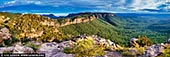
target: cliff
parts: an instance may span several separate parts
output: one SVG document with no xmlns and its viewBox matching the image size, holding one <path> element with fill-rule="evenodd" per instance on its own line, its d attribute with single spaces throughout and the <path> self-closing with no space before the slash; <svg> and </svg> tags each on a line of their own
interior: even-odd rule
<svg viewBox="0 0 170 57">
<path fill-rule="evenodd" d="M 72 14 L 70 14 L 66 17 L 70 17 L 80 15 L 93 15 L 98 18 L 101 18 L 109 16 L 114 16 L 116 15 L 112 13 L 108 13 L 96 12 L 86 12 L 84 13 Z"/>
<path fill-rule="evenodd" d="M 72 24 L 83 23 L 92 21 L 96 19 L 103 18 L 110 16 L 116 16 L 112 13 L 93 13 L 88 12 L 84 13 L 72 14 L 69 14 L 66 18 L 65 16 L 65 20 L 60 21 L 60 25 L 61 27 L 64 26 L 71 25 Z"/>
<path fill-rule="evenodd" d="M 17 14 L 16 15 L 11 13 L 0 13 L 0 25 L 2 28 L 8 28 L 11 32 L 13 37 L 13 36 L 19 39 L 21 39 L 26 37 L 26 38 L 35 38 L 36 40 L 40 40 L 38 38 L 41 38 L 41 41 L 42 39 L 46 39 L 45 41 L 49 41 L 50 40 L 50 42 L 54 40 L 63 40 L 63 37 L 67 38 L 61 34 L 63 34 L 63 31 L 58 30 L 59 29 L 59 27 L 62 27 L 62 26 L 72 25 L 72 24 L 85 23 L 85 22 L 90 22 L 96 19 L 103 18 L 107 16 L 114 16 L 114 14 L 111 14 L 111 13 L 78 13 L 78 14 L 71 14 L 61 19 L 57 19 L 58 22 L 56 22 L 56 20 L 50 18 L 44 17 L 40 15 L 36 15 L 36 14 Z M 47 40 L 46 38 L 48 38 Z M 55 35 L 55 34 L 57 34 Z M 55 39 L 54 39 L 55 38 Z"/>
</svg>

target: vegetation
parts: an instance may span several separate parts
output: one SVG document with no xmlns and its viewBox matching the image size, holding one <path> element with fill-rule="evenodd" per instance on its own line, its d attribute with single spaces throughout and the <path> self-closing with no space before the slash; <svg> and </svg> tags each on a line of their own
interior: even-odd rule
<svg viewBox="0 0 170 57">
<path fill-rule="evenodd" d="M 99 35 L 101 37 L 109 39 L 117 43 L 118 43 L 122 42 L 120 40 L 122 39 L 117 38 L 118 35 L 117 34 L 115 30 L 114 31 L 115 28 L 105 22 L 101 20 L 94 20 L 92 21 L 87 23 L 83 23 L 71 25 L 62 27 L 59 28 L 59 30 L 64 32 L 64 34 L 69 35 L 76 36 L 80 34 L 95 35 Z"/>
<path fill-rule="evenodd" d="M 147 46 L 151 46 L 152 45 L 152 41 L 148 38 L 145 36 L 143 37 L 139 36 L 137 42 L 139 45 L 139 46 L 143 47 Z"/>
<path fill-rule="evenodd" d="M 157 57 L 170 57 L 170 46 L 169 45 L 164 47 L 166 48 L 162 54 Z"/>
<path fill-rule="evenodd" d="M 34 51 L 38 51 L 37 50 L 39 46 L 39 45 L 34 44 L 36 43 L 26 42 L 28 43 L 24 46 L 31 47 Z"/>
<path fill-rule="evenodd" d="M 55 19 L 57 20 L 49 19 L 49 18 L 38 15 L 31 14 L 27 14 L 21 15 L 23 14 L 4 13 L 0 13 L 0 16 L 5 16 L 5 18 L 9 17 L 10 19 L 5 21 L 5 22 L 0 21 L 0 27 L 6 27 L 10 29 L 10 34 L 11 32 L 12 36 L 20 40 L 21 41 L 26 41 L 28 37 L 28 41 L 33 40 L 41 41 L 46 42 L 50 42 L 55 41 L 59 42 L 65 40 L 70 39 L 74 36 L 76 36 L 80 34 L 95 35 L 97 35 L 103 38 L 105 38 L 109 39 L 114 42 L 123 46 L 128 46 L 128 41 L 132 38 L 140 35 L 141 36 L 147 36 L 152 40 L 154 44 L 163 42 L 167 39 L 166 38 L 170 36 L 169 33 L 169 19 L 157 19 L 149 17 L 122 17 L 104 16 L 100 16 L 100 18 L 98 19 L 96 19 L 90 22 L 75 24 L 70 25 L 62 27 L 60 27 L 58 26 L 62 23 L 68 22 L 64 19 L 66 18 Z M 68 16 L 68 18 L 72 19 L 77 18 L 86 17 L 92 14 L 76 14 L 72 16 Z M 43 23 L 48 23 L 46 24 L 41 24 Z"/>
<path fill-rule="evenodd" d="M 25 14 L 23 15 L 15 15 L 17 16 L 13 15 L 16 17 L 11 18 L 8 20 L 7 20 L 3 23 L 4 27 L 6 27 L 10 30 L 10 34 L 11 33 L 13 37 L 17 38 L 19 40 L 24 42 L 28 40 L 28 41 L 30 40 L 34 40 L 46 42 L 49 41 L 47 42 L 56 41 L 61 41 L 65 39 L 63 38 L 67 38 L 63 36 L 62 32 L 58 31 L 58 28 L 55 21 L 46 17 L 41 16 L 39 15 L 29 14 Z M 7 15 L 8 18 L 8 15 L 11 16 L 8 14 L 4 15 L 6 16 Z M 2 16 L 4 16 L 3 14 Z"/>
<path fill-rule="evenodd" d="M 64 52 L 67 53 L 71 53 L 75 54 L 75 57 L 80 57 L 93 56 L 100 56 L 104 55 L 104 47 L 100 45 L 96 45 L 93 41 L 95 41 L 91 38 L 86 38 L 88 39 L 80 39 L 76 41 L 76 45 L 72 48 L 65 48 Z"/>
<path fill-rule="evenodd" d="M 170 32 L 169 27 L 170 29 L 169 19 L 157 19 L 149 17 L 122 17 L 104 16 L 89 22 L 82 23 L 69 25 L 67 26 L 60 27 L 61 24 L 64 23 L 68 22 L 68 21 L 64 18 L 57 19 L 55 20 L 45 17 L 39 15 L 31 14 L 20 14 L 4 13 L 0 13 L 0 28 L 4 28 L 5 27 L 9 29 L 11 34 L 12 34 L 11 40 L 3 40 L 1 37 L 0 39 L 3 43 L 0 44 L 1 48 L 5 44 L 6 46 L 10 46 L 14 43 L 19 41 L 26 46 L 33 48 L 35 50 L 37 50 L 38 46 L 32 43 L 28 43 L 31 41 L 54 42 L 52 41 L 58 42 L 70 39 L 73 39 L 71 38 L 80 34 L 93 35 L 97 35 L 103 38 L 105 38 L 109 39 L 115 43 L 120 45 L 123 46 L 128 46 L 129 43 L 128 43 L 131 38 L 138 36 L 149 36 L 147 37 L 138 37 L 139 40 L 136 42 L 138 43 L 140 47 L 136 48 L 137 47 L 133 47 L 136 53 L 132 53 L 129 48 L 125 49 L 116 50 L 125 56 L 134 57 L 138 55 L 142 55 L 145 49 L 144 46 L 149 46 L 156 43 L 160 43 L 165 41 L 167 37 L 170 37 Z M 64 51 L 66 53 L 70 53 L 75 54 L 76 57 L 95 56 L 100 56 L 104 55 L 105 46 L 95 44 L 91 38 L 86 38 L 88 39 L 82 39 L 78 40 L 74 46 L 75 47 L 69 48 L 65 48 Z M 82 14 L 78 15 L 79 14 L 67 17 L 71 19 L 70 23 L 71 22 L 76 18 L 82 18 L 87 17 L 88 19 L 90 14 Z M 165 57 L 169 57 L 170 55 L 170 50 L 169 46 L 166 46 L 166 48 L 161 56 Z"/>
<path fill-rule="evenodd" d="M 170 36 L 169 34 L 168 36 L 168 29 L 169 31 L 168 26 L 169 28 L 168 24 L 169 24 L 168 22 L 164 24 L 163 22 L 164 21 L 160 21 L 163 20 L 167 21 L 167 19 L 157 19 L 150 17 L 121 17 L 122 18 L 118 17 L 112 17 L 106 16 L 108 17 L 102 17 L 104 18 L 97 19 L 91 22 L 85 23 L 76 24 L 62 27 L 59 28 L 59 30 L 64 32 L 66 35 L 70 35 L 72 36 L 77 35 L 82 33 L 91 35 L 91 34 L 95 35 L 99 35 L 101 37 L 109 39 L 116 43 L 117 43 L 124 46 L 128 46 L 128 44 L 129 44 L 127 40 L 131 40 L 129 39 L 139 36 L 147 36 L 152 40 L 153 40 L 154 45 L 156 43 L 161 43 L 167 40 L 165 39 Z M 151 26 L 155 24 L 159 24 L 161 25 L 157 25 L 159 26 L 163 26 L 165 27 L 161 27 L 161 30 L 165 30 L 163 29 L 167 30 L 163 32 L 156 31 L 159 30 L 159 28 L 156 28 L 155 28 Z M 163 24 L 161 24 L 159 23 L 163 23 Z M 156 30 L 154 29 L 158 29 Z"/>
<path fill-rule="evenodd" d="M 136 57 L 136 54 L 126 51 L 121 54 L 125 57 Z"/>
<path fill-rule="evenodd" d="M 131 57 L 142 56 L 144 51 L 145 51 L 145 48 L 143 47 L 135 48 L 137 47 L 129 48 L 127 47 L 123 49 L 116 49 L 116 51 L 121 53 L 123 57 Z"/>
</svg>

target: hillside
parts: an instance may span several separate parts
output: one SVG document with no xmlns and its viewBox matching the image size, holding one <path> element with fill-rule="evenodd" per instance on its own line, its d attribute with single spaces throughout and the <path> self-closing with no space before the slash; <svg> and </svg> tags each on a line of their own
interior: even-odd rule
<svg viewBox="0 0 170 57">
<path fill-rule="evenodd" d="M 18 15 L 14 16 L 16 15 L 5 13 L 7 14 L 5 16 L 3 12 L 0 17 L 3 19 L 1 20 L 4 20 L 1 25 L 1 28 L 4 28 L 5 27 L 9 29 L 11 34 L 12 34 L 12 37 L 16 38 L 21 41 L 27 41 L 32 40 L 48 42 L 57 41 L 61 41 L 65 38 L 67 38 L 62 35 L 62 31 L 61 33 L 58 29 L 58 25 L 55 20 L 53 20 L 49 18 L 38 15 L 30 14 L 22 14 Z M 11 18 L 10 14 L 11 15 L 13 16 Z"/>
<path fill-rule="evenodd" d="M 64 34 L 72 36 L 75 36 L 81 34 L 93 35 L 97 35 L 101 37 L 109 39 L 117 43 L 121 44 L 126 41 L 124 40 L 123 40 L 120 38 L 118 38 L 117 30 L 120 25 L 121 25 L 121 21 L 116 17 L 115 16 L 113 13 L 81 13 L 77 14 L 71 14 L 67 16 L 65 20 L 71 20 L 68 18 L 80 20 L 84 18 L 88 20 L 91 19 L 91 21 L 86 22 L 82 22 L 74 24 L 71 24 L 75 22 L 76 21 L 70 22 L 67 21 L 65 24 L 70 23 L 70 24 L 66 26 L 62 26 L 58 29 L 64 32 Z M 86 18 L 88 15 L 89 17 L 89 15 L 93 17 Z M 115 17 L 114 19 L 110 19 L 110 17 Z M 58 20 L 62 20 L 63 22 L 63 19 L 56 19 Z"/>
<path fill-rule="evenodd" d="M 94 13 L 87 12 L 85 13 L 71 14 L 65 17 L 60 18 L 56 19 L 52 19 L 47 17 L 39 16 L 41 15 L 29 14 L 22 14 L 16 13 L 18 14 L 11 13 L 7 13 L 4 12 L 0 13 L 0 20 L 1 20 L 0 24 L 1 28 L 7 27 L 12 35 L 11 37 L 16 38 L 21 41 L 26 41 L 33 40 L 47 42 L 51 42 L 56 41 L 58 42 L 70 39 L 72 39 L 72 37 L 77 36 L 82 34 L 91 35 L 97 35 L 103 38 L 109 39 L 112 41 L 113 41 L 118 44 L 125 46 L 129 45 L 128 41 L 126 40 L 130 40 L 132 38 L 139 36 L 147 36 L 151 39 L 152 39 L 154 43 L 160 43 L 165 41 L 169 36 L 169 25 L 168 20 L 170 19 L 157 19 L 150 17 L 137 16 L 133 17 L 129 16 L 121 17 L 116 15 L 112 13 L 102 13 L 98 12 Z"/>
<path fill-rule="evenodd" d="M 141 16 L 125 16 L 123 17 L 116 14 L 116 15 L 112 13 L 81 13 L 77 14 L 71 14 L 66 17 L 70 17 L 88 15 L 93 15 L 97 17 L 96 19 L 91 22 L 75 24 L 62 27 L 60 27 L 60 30 L 64 31 L 66 35 L 67 34 L 77 35 L 81 33 L 81 34 L 85 34 L 89 35 L 91 34 L 98 35 L 104 38 L 110 39 L 115 42 L 120 44 L 127 45 L 125 46 L 129 45 L 128 41 L 126 40 L 130 40 L 132 38 L 140 36 L 147 36 L 151 39 L 152 39 L 154 43 L 160 43 L 164 41 L 169 37 L 168 32 L 169 27 L 168 18 L 164 18 L 160 16 L 158 17 L 160 18 L 156 18 L 157 15 L 156 14 L 152 16 L 147 15 L 142 16 L 142 13 Z M 160 30 L 165 30 L 161 32 L 160 31 Z M 159 27 L 154 27 L 157 25 Z"/>
<path fill-rule="evenodd" d="M 164 57 L 169 56 L 169 49 L 170 40 L 167 40 L 168 37 L 170 37 L 169 28 L 169 20 L 168 18 L 164 18 L 162 19 L 149 17 L 139 16 L 132 17 L 127 16 L 121 17 L 116 15 L 112 13 L 100 13 L 98 12 L 94 13 L 86 12 L 88 13 L 83 13 L 71 14 L 65 17 L 60 18 L 56 19 L 53 19 L 39 15 L 33 14 L 19 14 L 2 12 L 1 14 L 0 12 L 0 52 L 3 53 L 17 53 L 15 52 L 22 53 L 42 53 L 47 54 L 44 56 L 48 57 L 55 56 L 53 57 L 63 56 L 67 57 L 68 56 L 72 57 L 99 56 L 109 56 L 113 57 L 114 56 L 118 57 L 118 56 L 122 57 L 127 56 L 133 57 L 140 56 L 146 57 L 153 56 L 162 56 Z M 159 48 L 154 48 L 157 47 Z"/>
</svg>

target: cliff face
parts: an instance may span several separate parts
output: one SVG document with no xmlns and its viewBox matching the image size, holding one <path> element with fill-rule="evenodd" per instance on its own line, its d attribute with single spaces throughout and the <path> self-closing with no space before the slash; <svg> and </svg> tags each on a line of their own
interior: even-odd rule
<svg viewBox="0 0 170 57">
<path fill-rule="evenodd" d="M 60 26 L 65 26 L 73 24 L 82 23 L 88 22 L 92 21 L 96 19 L 103 18 L 110 16 L 116 16 L 112 13 L 80 13 L 76 14 L 69 14 L 66 18 L 64 21 L 63 19 L 64 23 L 63 21 Z"/>
<path fill-rule="evenodd" d="M 112 13 L 91 13 L 94 15 L 98 18 L 104 18 L 110 16 L 116 16 Z"/>
<path fill-rule="evenodd" d="M 59 26 L 65 26 L 73 24 L 83 23 L 92 21 L 98 18 L 93 15 L 90 16 L 82 17 L 75 16 L 77 17 L 71 18 L 67 18 L 63 21 L 66 21 Z"/>
<path fill-rule="evenodd" d="M 90 12 L 86 12 L 84 13 L 72 14 L 70 14 L 66 17 L 70 17 L 80 15 L 94 15 L 96 17 L 101 18 L 109 16 L 116 16 L 112 13 L 106 13 L 96 12 L 94 13 Z"/>
</svg>

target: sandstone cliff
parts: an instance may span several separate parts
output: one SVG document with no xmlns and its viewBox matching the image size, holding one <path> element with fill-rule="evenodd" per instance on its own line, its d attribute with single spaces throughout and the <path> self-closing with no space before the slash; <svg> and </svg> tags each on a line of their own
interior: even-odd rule
<svg viewBox="0 0 170 57">
<path fill-rule="evenodd" d="M 92 21 L 96 19 L 103 18 L 110 16 L 116 16 L 112 13 L 94 13 L 86 12 L 88 13 L 83 13 L 73 14 L 69 14 L 65 19 L 64 21 L 63 19 L 60 25 L 61 26 L 65 26 L 73 24 L 82 23 L 88 22 Z"/>
</svg>

